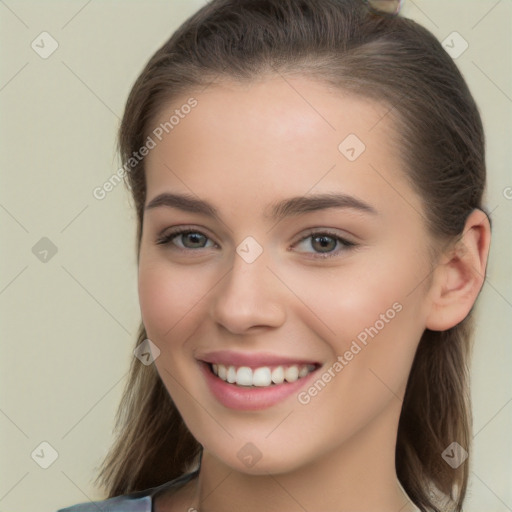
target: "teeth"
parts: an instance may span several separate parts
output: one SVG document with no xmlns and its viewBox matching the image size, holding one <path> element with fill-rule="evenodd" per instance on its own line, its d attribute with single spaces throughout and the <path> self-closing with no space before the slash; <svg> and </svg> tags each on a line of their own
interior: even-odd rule
<svg viewBox="0 0 512 512">
<path fill-rule="evenodd" d="M 295 382 L 299 379 L 306 376 L 315 369 L 315 365 L 302 365 L 278 366 L 272 369 L 269 367 L 261 367 L 253 369 L 245 366 L 240 367 L 228 366 L 221 364 L 212 364 L 212 372 L 219 377 L 223 381 L 241 386 L 268 387 L 272 385 L 279 385 L 286 381 L 290 383 Z"/>
<path fill-rule="evenodd" d="M 285 380 L 288 382 L 294 382 L 298 380 L 299 374 L 299 368 L 296 366 L 291 366 L 286 368 L 284 372 Z"/>
<path fill-rule="evenodd" d="M 263 368 L 258 368 L 253 372 L 252 379 L 252 385 L 261 387 L 265 387 L 270 386 L 272 381 L 271 376 L 271 370 L 267 367 L 261 367 Z"/>
<path fill-rule="evenodd" d="M 299 370 L 298 377 L 301 378 L 306 376 L 309 372 L 308 367 L 306 366 L 302 366 Z"/>
<path fill-rule="evenodd" d="M 239 367 L 236 373 L 236 382 L 238 385 L 247 386 L 251 386 L 253 381 L 253 374 L 252 370 L 248 367 Z"/>
<path fill-rule="evenodd" d="M 226 381 L 229 383 L 234 383 L 236 382 L 237 374 L 236 370 L 234 366 L 230 366 L 227 370 Z M 220 367 L 224 365 L 218 365 Z"/>
<path fill-rule="evenodd" d="M 282 384 L 284 381 L 284 370 L 282 366 L 280 366 L 273 369 L 272 374 L 272 382 L 275 384 Z"/>
</svg>

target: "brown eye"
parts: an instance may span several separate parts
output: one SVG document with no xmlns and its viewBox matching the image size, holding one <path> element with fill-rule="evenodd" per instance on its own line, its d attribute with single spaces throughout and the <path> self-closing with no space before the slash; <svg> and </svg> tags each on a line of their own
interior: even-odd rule
<svg viewBox="0 0 512 512">
<path fill-rule="evenodd" d="M 159 245 L 174 245 L 178 249 L 185 250 L 193 250 L 207 248 L 206 244 L 210 239 L 204 234 L 199 231 L 191 229 L 182 229 L 180 230 L 176 230 L 159 237 L 156 242 Z M 179 239 L 181 245 L 174 241 Z"/>
<path fill-rule="evenodd" d="M 328 252 L 336 248 L 337 242 L 336 238 L 329 236 L 321 235 L 319 236 L 312 237 L 312 246 L 320 252 Z"/>
<path fill-rule="evenodd" d="M 313 258 L 318 258 L 322 259 L 337 256 L 350 249 L 356 247 L 356 244 L 345 239 L 334 233 L 320 231 L 308 233 L 308 235 L 299 240 L 299 241 L 296 245 L 306 245 L 313 249 Z M 308 250 L 298 252 L 308 253 Z"/>
<path fill-rule="evenodd" d="M 181 234 L 181 240 L 183 244 L 186 248 L 190 248 L 192 249 L 204 247 L 204 242 L 208 239 L 204 235 L 194 232 L 187 232 Z M 191 247 L 187 246 L 187 242 L 190 242 L 192 246 Z"/>
</svg>

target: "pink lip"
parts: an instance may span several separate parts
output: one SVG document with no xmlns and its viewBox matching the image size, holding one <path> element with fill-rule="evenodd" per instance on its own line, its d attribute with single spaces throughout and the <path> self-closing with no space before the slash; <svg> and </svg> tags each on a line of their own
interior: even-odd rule
<svg viewBox="0 0 512 512">
<path fill-rule="evenodd" d="M 297 395 L 300 389 L 308 384 L 315 375 L 317 370 L 314 371 L 292 383 L 285 382 L 282 384 L 259 388 L 260 387 L 244 387 L 233 384 L 229 384 L 213 374 L 208 363 L 199 361 L 200 367 L 209 388 L 214 397 L 224 406 L 231 409 L 250 411 L 266 409 L 283 401 L 292 395 Z"/>
<path fill-rule="evenodd" d="M 236 366 L 236 367 L 245 366 L 253 368 L 265 366 L 273 367 L 283 365 L 298 365 L 317 364 L 315 361 L 275 355 L 270 353 L 263 353 L 253 354 L 223 350 L 208 353 L 203 355 L 196 355 L 196 358 L 201 361 L 212 364 L 220 364 Z"/>
</svg>

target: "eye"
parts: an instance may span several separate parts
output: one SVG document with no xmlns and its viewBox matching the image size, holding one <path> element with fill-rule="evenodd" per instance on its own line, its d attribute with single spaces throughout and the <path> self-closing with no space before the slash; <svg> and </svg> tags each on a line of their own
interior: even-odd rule
<svg viewBox="0 0 512 512">
<path fill-rule="evenodd" d="M 209 248 L 204 244 L 210 239 L 204 234 L 197 230 L 189 228 L 180 228 L 167 233 L 161 236 L 157 239 L 156 244 L 161 245 L 169 245 L 171 244 L 176 245 L 177 249 L 185 251 L 198 249 Z M 181 241 L 182 246 L 174 241 L 175 239 Z M 216 244 L 212 241 L 213 245 Z"/>
<path fill-rule="evenodd" d="M 323 259 L 333 257 L 338 255 L 342 252 L 349 250 L 358 246 L 353 242 L 349 241 L 335 233 L 327 231 L 312 231 L 298 241 L 293 247 L 302 245 L 313 248 L 313 258 L 318 259 Z M 156 241 L 156 245 L 161 245 L 176 246 L 171 248 L 184 252 L 215 247 L 217 244 L 211 240 L 208 236 L 196 229 L 188 228 L 178 228 L 160 236 Z M 210 247 L 207 245 L 209 240 L 211 243 Z M 308 250 L 298 251 L 308 253 Z"/>
<path fill-rule="evenodd" d="M 349 250 L 357 246 L 358 245 L 341 237 L 338 234 L 324 231 L 315 231 L 310 233 L 298 241 L 297 245 L 303 244 L 313 248 L 314 251 L 320 251 L 313 255 L 313 258 L 318 258 L 323 259 L 333 257 L 339 255 L 339 253 Z M 333 249 L 339 244 L 339 248 L 336 250 Z"/>
</svg>

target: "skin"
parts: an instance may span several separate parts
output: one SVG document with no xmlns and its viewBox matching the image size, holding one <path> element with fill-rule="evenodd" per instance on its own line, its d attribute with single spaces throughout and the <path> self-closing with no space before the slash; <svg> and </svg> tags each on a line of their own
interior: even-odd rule
<svg viewBox="0 0 512 512">
<path fill-rule="evenodd" d="M 139 263 L 139 295 L 142 317 L 149 338 L 162 351 L 154 364 L 191 432 L 204 448 L 200 477 L 176 492 L 156 498 L 156 511 L 188 510 L 191 506 L 203 512 L 299 511 L 402 512 L 415 509 L 399 486 L 395 470 L 395 442 L 403 395 L 417 345 L 425 328 L 445 330 L 461 321 L 469 313 L 484 280 L 490 232 L 486 216 L 477 209 L 468 218 L 462 242 L 431 262 L 429 249 L 434 242 L 427 233 L 421 199 L 411 190 L 392 138 L 393 129 L 386 105 L 335 91 L 308 78 L 272 76 L 250 84 L 222 83 L 197 93 L 198 106 L 146 156 L 147 204 L 162 192 L 187 193 L 214 204 L 222 220 L 165 206 L 145 211 Z M 262 411 L 238 411 L 224 407 L 210 393 L 195 357 L 208 351 L 225 349 L 252 353 L 267 352 L 321 362 L 320 375 L 351 347 L 358 334 L 374 324 L 397 302 L 403 308 L 306 406 L 295 396 Z M 271 203 L 285 198 L 337 191 L 356 197 L 378 210 L 376 215 L 346 208 L 333 208 L 292 216 L 277 223 L 262 215 Z M 352 163 L 337 148 L 349 133 L 357 134 L 367 149 Z M 358 245 L 349 249 L 332 239 L 325 249 L 311 237 L 301 242 L 311 227 L 319 234 L 326 229 Z M 247 263 L 235 250 L 248 235 L 255 238 L 264 251 L 253 263 Z M 207 239 L 178 236 L 164 246 L 155 243 L 160 235 L 175 226 L 191 227 Z M 250 441 L 263 456 L 253 467 L 247 467 L 236 455 Z M 154 125 L 164 122 L 189 96 L 164 107 Z M 333 258 L 314 258 L 323 252 L 337 253 Z"/>
</svg>

